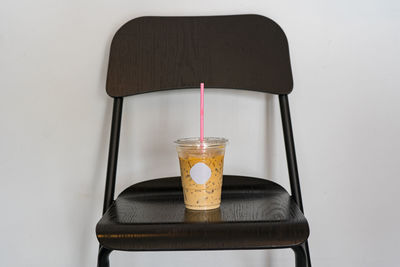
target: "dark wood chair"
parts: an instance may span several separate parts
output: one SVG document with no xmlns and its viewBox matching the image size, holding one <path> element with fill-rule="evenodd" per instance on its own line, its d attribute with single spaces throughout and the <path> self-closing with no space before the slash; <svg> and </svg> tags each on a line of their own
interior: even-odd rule
<svg viewBox="0 0 400 267">
<path fill-rule="evenodd" d="M 184 17 L 142 17 L 131 20 L 120 28 L 112 40 L 106 88 L 109 95 L 114 98 L 113 112 L 103 215 L 95 229 L 100 244 L 98 266 L 109 266 L 109 255 L 112 250 L 138 251 L 246 249 L 269 249 L 290 248 L 294 250 L 296 266 L 311 266 L 307 241 L 309 234 L 308 222 L 304 216 L 289 109 L 288 96 L 293 87 L 287 39 L 283 31 L 274 21 L 259 15 L 234 15 L 228 16 Z M 175 89 L 196 88 L 204 81 L 207 87 L 252 90 L 278 95 L 280 105 L 291 190 L 291 195 L 280 185 L 265 179 L 225 175 L 220 209 L 199 213 L 185 209 L 180 181 L 180 177 L 163 178 L 146 181 L 130 186 L 114 200 L 114 195 L 123 97 L 157 91 Z"/>
</svg>

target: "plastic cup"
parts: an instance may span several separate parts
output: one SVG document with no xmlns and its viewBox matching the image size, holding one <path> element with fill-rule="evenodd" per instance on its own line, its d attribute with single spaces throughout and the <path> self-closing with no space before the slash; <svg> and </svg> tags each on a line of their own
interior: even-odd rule
<svg viewBox="0 0 400 267">
<path fill-rule="evenodd" d="M 225 149 L 228 140 L 224 138 L 210 137 L 206 137 L 201 143 L 199 138 L 185 138 L 175 141 L 180 164 L 184 200 L 186 208 L 194 210 L 208 210 L 220 207 L 223 175 L 223 169 Z"/>
</svg>

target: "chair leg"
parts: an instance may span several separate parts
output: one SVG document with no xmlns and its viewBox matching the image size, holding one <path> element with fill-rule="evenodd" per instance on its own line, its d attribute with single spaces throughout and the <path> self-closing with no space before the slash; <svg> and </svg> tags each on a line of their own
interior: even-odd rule
<svg viewBox="0 0 400 267">
<path fill-rule="evenodd" d="M 307 263 L 307 267 L 311 267 L 311 259 L 309 250 L 308 241 L 306 241 L 303 245 L 304 249 L 305 247 L 306 257 Z"/>
<path fill-rule="evenodd" d="M 109 256 L 112 251 L 113 250 L 110 250 L 101 246 L 99 250 L 98 257 L 98 267 L 108 267 L 110 266 L 109 261 Z"/>
<path fill-rule="evenodd" d="M 295 254 L 295 266 L 298 267 L 307 267 L 307 263 L 305 247 L 302 245 L 298 245 L 300 246 L 292 247 L 292 248 Z"/>
</svg>

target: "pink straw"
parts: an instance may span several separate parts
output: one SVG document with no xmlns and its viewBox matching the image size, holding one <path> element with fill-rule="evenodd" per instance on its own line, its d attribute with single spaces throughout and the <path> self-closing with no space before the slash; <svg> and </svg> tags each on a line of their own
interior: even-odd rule
<svg viewBox="0 0 400 267">
<path fill-rule="evenodd" d="M 204 138 L 204 83 L 201 83 L 200 86 L 201 99 L 200 100 L 200 141 L 203 142 Z"/>
</svg>

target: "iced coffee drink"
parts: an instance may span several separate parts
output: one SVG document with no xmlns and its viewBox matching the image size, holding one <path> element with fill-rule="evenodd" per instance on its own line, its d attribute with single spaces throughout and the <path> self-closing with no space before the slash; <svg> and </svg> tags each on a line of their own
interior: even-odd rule
<svg viewBox="0 0 400 267">
<path fill-rule="evenodd" d="M 225 148 L 227 140 L 223 138 L 213 138 L 209 137 L 200 142 L 200 138 L 188 138 L 180 139 L 176 141 L 180 165 L 183 191 L 186 208 L 196 210 L 206 210 L 218 208 L 220 206 L 223 175 L 223 169 Z"/>
</svg>

